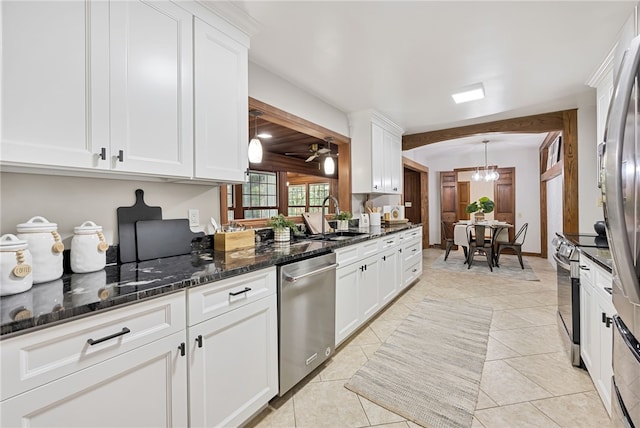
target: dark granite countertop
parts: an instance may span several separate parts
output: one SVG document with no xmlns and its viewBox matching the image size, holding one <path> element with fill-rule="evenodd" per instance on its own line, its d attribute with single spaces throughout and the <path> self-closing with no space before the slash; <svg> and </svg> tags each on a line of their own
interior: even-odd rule
<svg viewBox="0 0 640 428">
<path fill-rule="evenodd" d="M 255 248 L 226 252 L 214 251 L 210 248 L 198 250 L 186 255 L 118 265 L 113 264 L 100 271 L 86 274 L 65 274 L 58 280 L 34 285 L 31 289 L 25 292 L 0 298 L 0 340 L 57 323 L 68 321 L 123 305 L 156 297 L 190 287 L 194 287 L 276 265 L 289 263 L 304 258 L 328 253 L 335 249 L 411 228 L 418 225 L 402 225 L 391 227 L 372 227 L 368 229 L 349 229 L 363 234 L 348 240 L 332 242 L 298 238 L 287 244 L 277 244 L 270 240 L 257 243 Z"/>
<path fill-rule="evenodd" d="M 599 236 L 595 234 L 565 234 L 564 236 L 573 244 L 577 247 L 581 254 L 585 255 L 588 258 L 610 273 L 612 272 L 612 260 L 608 245 L 607 238 L 603 236 Z"/>
</svg>

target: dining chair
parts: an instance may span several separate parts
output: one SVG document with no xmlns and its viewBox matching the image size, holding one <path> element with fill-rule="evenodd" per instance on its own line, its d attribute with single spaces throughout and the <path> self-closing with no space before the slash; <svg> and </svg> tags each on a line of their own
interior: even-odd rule
<svg viewBox="0 0 640 428">
<path fill-rule="evenodd" d="M 442 236 L 446 244 L 444 261 L 446 261 L 451 249 L 454 244 L 454 239 L 452 231 L 452 224 L 441 220 Z"/>
<path fill-rule="evenodd" d="M 486 231 L 486 226 L 476 224 L 467 226 L 468 249 L 467 264 L 469 270 L 471 266 L 476 253 L 481 254 L 485 256 L 491 272 L 493 271 L 493 248 L 491 239 L 487 239 L 485 235 Z"/>
<path fill-rule="evenodd" d="M 525 223 L 520 229 L 517 233 L 514 238 L 511 242 L 499 242 L 498 245 L 496 259 L 496 265 L 500 264 L 499 263 L 500 255 L 503 250 L 509 248 L 516 252 L 521 268 L 524 269 L 521 251 L 525 239 L 528 226 L 528 223 Z"/>
</svg>

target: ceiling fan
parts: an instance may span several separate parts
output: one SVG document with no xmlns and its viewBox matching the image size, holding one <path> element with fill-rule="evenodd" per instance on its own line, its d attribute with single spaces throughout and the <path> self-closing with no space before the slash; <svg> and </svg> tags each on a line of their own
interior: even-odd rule
<svg viewBox="0 0 640 428">
<path fill-rule="evenodd" d="M 312 153 L 304 162 L 309 162 L 317 158 L 321 155 L 326 154 L 332 151 L 328 148 L 319 148 L 318 143 L 314 143 L 309 146 L 308 152 L 297 152 L 285 153 L 285 155 L 296 155 Z"/>
</svg>

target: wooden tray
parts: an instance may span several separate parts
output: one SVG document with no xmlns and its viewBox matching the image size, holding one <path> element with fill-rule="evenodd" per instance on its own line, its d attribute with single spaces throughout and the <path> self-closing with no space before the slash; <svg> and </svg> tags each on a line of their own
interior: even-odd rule
<svg viewBox="0 0 640 428">
<path fill-rule="evenodd" d="M 384 222 L 385 224 L 390 225 L 405 224 L 409 222 L 409 220 L 405 218 L 406 219 L 390 219 L 386 220 L 385 218 Z"/>
<path fill-rule="evenodd" d="M 239 249 L 255 247 L 255 230 L 249 229 L 250 230 L 227 232 L 217 232 L 214 236 L 214 249 L 217 251 L 231 251 Z"/>
</svg>

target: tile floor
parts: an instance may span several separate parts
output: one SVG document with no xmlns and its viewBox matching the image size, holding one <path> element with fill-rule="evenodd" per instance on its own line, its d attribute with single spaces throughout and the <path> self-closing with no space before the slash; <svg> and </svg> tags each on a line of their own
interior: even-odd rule
<svg viewBox="0 0 640 428">
<path fill-rule="evenodd" d="M 487 275 L 480 276 L 467 273 L 454 273 L 431 269 L 432 262 L 444 253 L 438 249 L 428 249 L 423 252 L 423 276 L 417 282 L 345 344 L 339 347 L 335 356 L 283 397 L 274 399 L 266 409 L 249 422 L 248 426 L 256 428 L 275 427 L 358 427 L 413 428 L 419 426 L 345 389 L 343 385 L 367 360 L 423 298 L 462 300 L 493 308 L 494 312 L 478 401 L 472 428 L 551 427 L 610 427 L 610 421 L 587 372 L 571 366 L 563 348 L 556 322 L 556 272 L 547 260 L 534 257 L 526 258 L 540 280 L 540 282 L 503 280 Z"/>
</svg>

